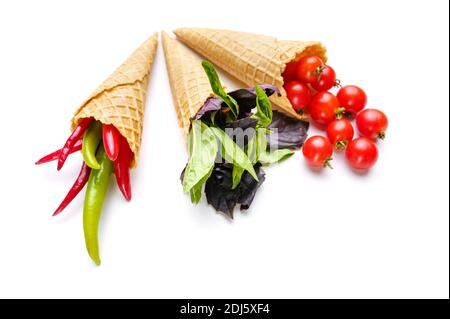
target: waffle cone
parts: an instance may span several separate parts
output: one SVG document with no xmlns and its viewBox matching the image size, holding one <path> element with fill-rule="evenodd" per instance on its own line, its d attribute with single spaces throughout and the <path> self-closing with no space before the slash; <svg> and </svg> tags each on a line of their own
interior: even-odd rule
<svg viewBox="0 0 450 319">
<path fill-rule="evenodd" d="M 156 51 L 158 40 L 158 36 L 156 32 L 147 40 L 111 75 L 105 80 L 77 110 L 72 120 L 72 130 L 76 127 L 80 120 L 84 118 L 92 117 L 104 124 L 113 124 L 118 130 L 127 140 L 134 157 L 131 165 L 134 169 L 137 163 L 141 146 L 145 101 L 148 82 Z"/>
<path fill-rule="evenodd" d="M 295 112 L 283 88 L 283 79 L 282 74 L 288 63 L 297 60 L 306 55 L 317 55 L 326 61 L 326 48 L 319 42 L 293 41 L 279 40 L 273 37 L 248 33 L 225 30 L 193 28 L 183 28 L 173 31 L 179 39 L 222 69 L 247 85 L 251 86 L 259 84 L 270 84 L 275 85 L 280 89 L 282 96 L 274 96 L 270 98 L 274 105 L 274 109 L 281 111 L 292 117 L 305 120 L 308 115 L 300 115 Z"/>
<path fill-rule="evenodd" d="M 202 60 L 186 47 L 176 40 L 172 38 L 166 33 L 162 31 L 162 41 L 168 74 L 174 103 L 179 124 L 183 132 L 183 136 L 186 138 L 189 132 L 191 120 L 212 94 L 210 83 L 201 65 Z"/>
</svg>

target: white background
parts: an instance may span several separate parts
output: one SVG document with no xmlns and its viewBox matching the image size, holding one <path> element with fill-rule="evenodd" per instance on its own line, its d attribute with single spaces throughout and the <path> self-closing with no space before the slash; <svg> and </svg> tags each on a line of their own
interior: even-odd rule
<svg viewBox="0 0 450 319">
<path fill-rule="evenodd" d="M 0 191 L 0 297 L 98 297 L 193 298 L 197 297 L 308 298 L 449 298 L 449 192 L 448 1 L 262 1 L 163 1 L 2 1 L 0 5 L 1 174 Z M 72 156 L 61 173 L 57 173 L 55 164 L 37 167 L 33 163 L 42 155 L 62 145 L 69 133 L 69 122 L 76 107 L 152 32 L 183 26 L 223 28 L 262 33 L 286 39 L 320 40 L 327 46 L 330 63 L 343 83 L 361 85 L 369 95 L 369 106 L 383 109 L 391 119 L 387 139 L 379 144 L 380 154 L 378 165 L 366 175 L 356 175 L 346 165 L 340 153 L 335 156 L 334 169 L 316 173 L 307 168 L 300 153 L 284 163 L 267 169 L 267 179 L 247 214 L 236 213 L 234 221 L 227 220 L 204 202 L 194 207 L 183 193 L 178 178 L 187 158 L 174 112 L 161 45 L 159 49 L 149 89 L 140 166 L 132 174 L 134 197 L 131 203 L 126 203 L 113 183 L 108 197 L 100 227 L 102 266 L 95 267 L 85 251 L 82 227 L 82 195 L 73 202 L 60 217 L 52 218 L 51 214 L 64 196 L 78 173 L 81 155 Z"/>
</svg>

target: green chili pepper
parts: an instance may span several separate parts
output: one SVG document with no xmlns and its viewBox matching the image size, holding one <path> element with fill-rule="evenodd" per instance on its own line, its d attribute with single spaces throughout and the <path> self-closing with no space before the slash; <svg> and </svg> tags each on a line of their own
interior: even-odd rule
<svg viewBox="0 0 450 319">
<path fill-rule="evenodd" d="M 100 141 L 102 136 L 102 125 L 99 121 L 95 121 L 95 122 L 91 124 L 89 128 L 86 132 L 83 139 L 82 152 L 83 158 L 87 165 L 91 168 L 96 170 L 100 169 L 100 165 L 97 160 L 95 155 Z"/>
<path fill-rule="evenodd" d="M 91 170 L 85 198 L 83 216 L 83 223 L 86 247 L 90 257 L 98 266 L 101 263 L 99 254 L 98 239 L 98 226 L 104 201 L 109 185 L 110 177 L 114 170 L 113 162 L 109 159 L 104 149 L 103 145 L 101 145 L 97 153 L 98 161 L 100 162 L 98 170 Z"/>
</svg>

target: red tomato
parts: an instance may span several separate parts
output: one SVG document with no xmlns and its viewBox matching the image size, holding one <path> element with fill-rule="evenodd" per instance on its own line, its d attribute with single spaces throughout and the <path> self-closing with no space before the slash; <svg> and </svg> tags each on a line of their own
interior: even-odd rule
<svg viewBox="0 0 450 319">
<path fill-rule="evenodd" d="M 339 103 L 337 97 L 330 93 L 325 91 L 322 91 L 313 96 L 311 101 L 309 110 L 311 118 L 318 124 L 321 126 L 325 126 L 332 122 L 341 111 Z"/>
<path fill-rule="evenodd" d="M 298 63 L 298 61 L 292 61 L 286 65 L 286 67 L 282 75 L 284 80 L 284 83 L 286 83 L 296 79 L 296 71 Z"/>
<path fill-rule="evenodd" d="M 337 119 L 329 124 L 326 131 L 328 138 L 335 148 L 339 150 L 345 149 L 347 145 L 353 138 L 354 134 L 354 130 L 352 125 L 349 120 L 345 119 Z"/>
<path fill-rule="evenodd" d="M 336 83 L 336 74 L 333 68 L 327 65 L 325 65 L 321 70 L 319 74 L 311 84 L 314 89 L 318 91 L 326 91 L 332 88 Z"/>
<path fill-rule="evenodd" d="M 307 139 L 303 145 L 302 150 L 304 157 L 309 165 L 316 168 L 327 167 L 332 168 L 330 162 L 332 159 L 333 149 L 331 144 L 325 137 L 316 135 L 318 136 L 313 136 Z"/>
<path fill-rule="evenodd" d="M 311 98 L 311 93 L 309 88 L 304 84 L 298 81 L 291 81 L 285 85 L 286 94 L 292 105 L 295 111 L 299 111 L 305 108 L 309 105 Z"/>
<path fill-rule="evenodd" d="M 366 106 L 367 102 L 367 98 L 366 94 L 362 89 L 358 87 L 353 85 L 348 85 L 350 86 L 345 86 L 340 89 L 337 95 L 337 97 L 342 107 L 345 108 L 345 111 L 351 113 L 356 113 L 362 110 Z"/>
<path fill-rule="evenodd" d="M 359 137 L 350 142 L 347 147 L 345 155 L 348 163 L 352 168 L 359 170 L 366 170 L 374 166 L 378 158 L 378 149 L 375 143 L 371 140 L 365 137 Z"/>
<path fill-rule="evenodd" d="M 356 118 L 356 124 L 359 132 L 363 136 L 374 139 L 378 138 L 383 139 L 385 138 L 385 132 L 388 126 L 388 119 L 384 113 L 376 109 L 366 109 L 359 113 Z"/>
<path fill-rule="evenodd" d="M 301 81 L 305 83 L 313 83 L 317 78 L 320 71 L 324 64 L 320 58 L 316 56 L 305 56 L 299 60 L 297 68 L 297 78 Z"/>
</svg>

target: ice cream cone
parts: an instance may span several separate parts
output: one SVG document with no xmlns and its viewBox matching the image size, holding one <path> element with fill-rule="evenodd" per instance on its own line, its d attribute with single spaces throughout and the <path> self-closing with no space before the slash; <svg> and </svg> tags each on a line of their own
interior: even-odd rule
<svg viewBox="0 0 450 319">
<path fill-rule="evenodd" d="M 148 82 L 155 55 L 158 42 L 158 35 L 156 32 L 138 48 L 116 71 L 103 82 L 79 108 L 76 112 L 72 120 L 72 128 L 73 130 L 82 118 L 92 117 L 105 124 L 113 124 L 127 140 L 134 157 L 131 166 L 135 167 L 138 160 L 141 145 L 145 102 Z"/>
<path fill-rule="evenodd" d="M 162 41 L 168 74 L 174 103 L 179 124 L 183 132 L 183 136 L 186 138 L 189 132 L 191 120 L 212 94 L 210 83 L 201 65 L 202 60 L 181 43 L 171 37 L 166 33 L 162 31 Z"/>
<path fill-rule="evenodd" d="M 316 55 L 326 61 L 326 49 L 318 42 L 279 40 L 273 37 L 248 33 L 225 30 L 192 28 L 182 28 L 174 31 L 178 38 L 183 42 L 216 65 L 247 85 L 252 86 L 259 84 L 270 84 L 275 85 L 280 89 L 282 96 L 272 96 L 271 99 L 274 104 L 274 108 L 298 119 L 308 119 L 306 114 L 301 115 L 295 112 L 290 103 L 283 88 L 283 79 L 282 74 L 288 63 L 297 60 L 306 55 Z"/>
</svg>

